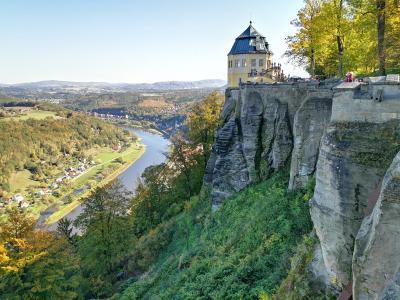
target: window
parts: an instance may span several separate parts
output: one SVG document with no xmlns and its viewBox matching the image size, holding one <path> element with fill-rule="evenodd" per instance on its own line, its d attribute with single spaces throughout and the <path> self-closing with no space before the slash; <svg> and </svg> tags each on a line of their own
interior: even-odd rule
<svg viewBox="0 0 400 300">
<path fill-rule="evenodd" d="M 228 63 L 228 68 L 232 68 L 232 62 L 230 59 Z"/>
<path fill-rule="evenodd" d="M 235 60 L 235 67 L 238 68 L 239 66 L 239 60 Z"/>
<path fill-rule="evenodd" d="M 265 60 L 261 59 L 259 61 L 259 67 L 263 67 L 264 65 L 264 61 Z"/>
<path fill-rule="evenodd" d="M 247 63 L 246 64 L 246 59 L 242 59 L 242 64 L 241 65 L 242 67 L 246 67 Z"/>
<path fill-rule="evenodd" d="M 256 67 L 256 59 L 252 59 L 251 62 L 251 67 Z"/>
</svg>

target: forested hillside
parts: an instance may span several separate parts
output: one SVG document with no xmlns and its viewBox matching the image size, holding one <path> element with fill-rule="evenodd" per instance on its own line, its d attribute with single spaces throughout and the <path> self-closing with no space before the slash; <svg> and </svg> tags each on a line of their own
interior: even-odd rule
<svg viewBox="0 0 400 300">
<path fill-rule="evenodd" d="M 43 105 L 39 106 L 12 106 L 1 108 L 2 116 L 0 120 L 0 217 L 4 218 L 6 207 L 15 205 L 28 210 L 33 216 L 38 217 L 40 212 L 52 205 L 67 205 L 78 199 L 80 193 L 87 192 L 97 185 L 109 175 L 126 163 L 123 158 L 129 159 L 133 155 L 141 151 L 131 134 L 115 126 L 100 119 L 87 116 L 81 113 L 73 113 L 55 105 Z"/>
<path fill-rule="evenodd" d="M 11 174 L 16 171 L 29 170 L 32 174 L 33 179 L 40 180 L 52 173 L 55 168 L 60 167 L 69 155 L 79 158 L 84 155 L 84 151 L 96 145 L 101 146 L 116 146 L 120 141 L 129 141 L 129 135 L 121 130 L 117 130 L 116 127 L 94 118 L 90 118 L 80 114 L 73 114 L 63 113 L 57 119 L 50 117 L 42 120 L 28 119 L 24 121 L 4 120 L 0 122 L 0 154 L 1 158 L 0 171 L 0 184 L 3 190 L 8 190 L 8 182 Z"/>
</svg>

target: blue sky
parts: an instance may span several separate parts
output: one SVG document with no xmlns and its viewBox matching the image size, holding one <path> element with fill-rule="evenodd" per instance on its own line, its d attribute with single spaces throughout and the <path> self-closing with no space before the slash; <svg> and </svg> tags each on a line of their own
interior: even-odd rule
<svg viewBox="0 0 400 300">
<path fill-rule="evenodd" d="M 294 29 L 290 23 L 304 2 L 300 0 L 282 0 L 278 1 L 266 0 L 241 1 L 233 0 L 214 1 L 208 0 L 195 1 L 189 0 L 146 0 L 67 0 L 10 0 L 0 2 L 0 36 L 1 40 L 0 63 L 0 83 L 11 83 L 45 80 L 96 81 L 119 82 L 150 82 L 174 80 L 196 80 L 212 78 L 226 79 L 226 57 L 235 39 L 248 25 L 250 18 L 255 28 L 266 36 L 275 55 L 275 62 L 285 63 L 286 59 L 281 57 L 286 48 L 285 37 L 293 33 Z M 284 65 L 286 73 L 304 75 L 302 69 L 294 69 L 289 65 Z"/>
</svg>

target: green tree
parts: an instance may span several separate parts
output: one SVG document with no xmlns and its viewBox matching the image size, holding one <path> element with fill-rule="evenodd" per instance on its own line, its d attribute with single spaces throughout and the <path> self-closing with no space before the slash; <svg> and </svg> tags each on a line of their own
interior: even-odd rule
<svg viewBox="0 0 400 300">
<path fill-rule="evenodd" d="M 196 147 L 200 146 L 203 152 L 203 158 L 204 168 L 210 155 L 212 146 L 214 142 L 215 132 L 218 126 L 218 122 L 220 117 L 224 96 L 219 92 L 213 92 L 202 100 L 194 104 L 187 115 L 188 134 L 190 143 Z"/>
<path fill-rule="evenodd" d="M 109 296 L 113 291 L 112 285 L 116 282 L 118 275 L 123 269 L 122 262 L 133 237 L 128 220 L 128 209 L 130 198 L 130 194 L 122 188 L 121 183 L 115 182 L 105 188 L 97 189 L 85 202 L 83 211 L 76 220 L 74 225 L 82 232 L 84 233 L 77 243 L 79 255 L 81 259 L 81 264 L 85 277 L 89 278 L 92 291 L 96 297 L 102 297 Z"/>
</svg>

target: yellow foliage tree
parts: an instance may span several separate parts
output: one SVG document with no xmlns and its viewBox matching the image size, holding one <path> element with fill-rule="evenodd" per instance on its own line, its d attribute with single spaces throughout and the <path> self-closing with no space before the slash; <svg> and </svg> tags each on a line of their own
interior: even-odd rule
<svg viewBox="0 0 400 300">
<path fill-rule="evenodd" d="M 287 38 L 288 48 L 286 55 L 289 59 L 306 68 L 311 75 L 342 76 L 347 70 L 363 74 L 370 74 L 378 71 L 384 75 L 386 68 L 398 72 L 400 68 L 399 58 L 400 40 L 400 9 L 398 0 L 305 0 L 304 6 L 298 13 L 297 19 L 291 23 L 297 27 L 296 34 Z"/>
</svg>

